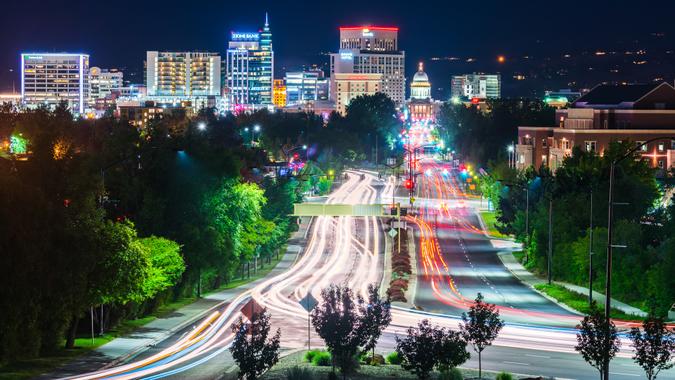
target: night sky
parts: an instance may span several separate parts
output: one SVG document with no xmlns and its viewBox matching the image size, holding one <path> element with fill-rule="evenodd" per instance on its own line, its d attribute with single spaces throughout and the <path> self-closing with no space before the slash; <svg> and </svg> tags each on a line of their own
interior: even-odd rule
<svg viewBox="0 0 675 380">
<path fill-rule="evenodd" d="M 30 1 L 4 0 L 0 17 L 0 91 L 11 91 L 13 82 L 19 87 L 18 63 L 20 51 L 65 51 L 90 53 L 92 66 L 126 69 L 125 73 L 135 72 L 140 76 L 135 82 L 142 82 L 142 64 L 146 50 L 196 50 L 225 52 L 230 30 L 254 31 L 263 25 L 265 11 L 269 11 L 278 77 L 287 69 L 297 69 L 306 64 L 328 62 L 320 53 L 337 51 L 339 25 L 379 25 L 400 27 L 400 46 L 407 55 L 407 77 L 411 77 L 418 60 L 427 60 L 427 70 L 436 89 L 449 87 L 449 76 L 464 71 L 508 71 L 518 69 L 522 55 L 555 58 L 568 51 L 639 48 L 654 49 L 675 49 L 675 24 L 672 20 L 675 9 L 674 1 L 587 1 L 583 2 L 543 1 L 351 1 L 209 1 L 205 0 L 173 1 L 168 0 L 68 1 Z M 447 57 L 476 58 L 470 67 L 428 61 L 432 57 Z M 503 67 L 498 67 L 494 58 L 501 53 L 510 58 Z M 670 78 L 673 73 L 662 73 Z"/>
</svg>

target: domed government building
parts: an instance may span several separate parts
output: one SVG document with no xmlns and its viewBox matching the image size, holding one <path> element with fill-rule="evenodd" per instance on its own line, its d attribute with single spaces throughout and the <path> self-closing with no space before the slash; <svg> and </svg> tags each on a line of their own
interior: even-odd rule
<svg viewBox="0 0 675 380">
<path fill-rule="evenodd" d="M 410 92 L 411 96 L 407 103 L 411 121 L 416 122 L 422 122 L 427 121 L 431 122 L 435 121 L 437 113 L 440 107 L 441 102 L 434 101 L 431 96 L 431 84 L 427 75 L 424 71 L 423 63 L 419 62 L 418 70 L 413 77 L 410 87 Z"/>
</svg>

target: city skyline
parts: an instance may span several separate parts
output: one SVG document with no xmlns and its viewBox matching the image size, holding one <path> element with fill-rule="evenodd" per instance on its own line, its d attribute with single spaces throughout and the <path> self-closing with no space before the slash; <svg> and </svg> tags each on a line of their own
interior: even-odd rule
<svg viewBox="0 0 675 380">
<path fill-rule="evenodd" d="M 303 65 L 319 64 L 327 70 L 329 52 L 336 51 L 339 26 L 393 25 L 400 28 L 400 48 L 406 52 L 406 76 L 409 81 L 420 59 L 426 62 L 426 69 L 436 86 L 433 90 L 435 97 L 449 96 L 451 75 L 478 72 L 502 71 L 506 79 L 520 73 L 527 78 L 530 71 L 550 56 L 554 61 L 565 53 L 579 54 L 583 51 L 646 50 L 648 54 L 658 54 L 636 73 L 622 67 L 620 73 L 610 74 L 611 67 L 623 64 L 612 62 L 595 71 L 606 72 L 601 81 L 646 81 L 660 76 L 672 82 L 673 66 L 667 52 L 672 41 L 673 27 L 664 15 L 669 12 L 652 12 L 633 5 L 611 10 L 601 3 L 588 4 L 584 12 L 591 14 L 602 12 L 609 21 L 570 18 L 519 2 L 507 5 L 489 1 L 480 10 L 469 4 L 414 6 L 404 2 L 374 3 L 356 8 L 356 2 L 346 1 L 333 8 L 302 2 L 287 4 L 260 2 L 186 7 L 178 3 L 162 8 L 156 1 L 127 7 L 124 0 L 116 6 L 137 10 L 120 18 L 92 17 L 87 15 L 105 14 L 106 10 L 95 4 L 64 12 L 53 2 L 46 2 L 40 12 L 33 12 L 31 27 L 15 19 L 2 23 L 3 36 L 14 35 L 3 43 L 7 52 L 0 62 L 0 90 L 6 92 L 18 87 L 18 53 L 32 51 L 55 52 L 82 52 L 90 55 L 94 66 L 122 69 L 129 74 L 124 79 L 142 84 L 143 60 L 147 50 L 186 51 L 214 51 L 224 55 L 231 31 L 257 31 L 265 12 L 269 12 L 275 39 L 275 78 L 281 78 L 285 71 L 301 69 Z M 535 84 L 505 82 L 505 94 L 523 95 L 539 87 L 556 85 L 559 81 L 538 78 Z M 26 5 L 13 0 L 9 7 L 19 12 L 27 11 Z M 674 6 L 658 1 L 650 8 L 666 11 Z M 612 20 L 625 20 L 630 17 L 631 28 L 622 28 Z M 583 72 L 570 74 L 574 80 L 584 81 Z M 507 58 L 501 65 L 495 58 L 502 55 Z M 119 28 L 121 19 L 130 28 Z M 580 58 L 575 65 L 587 63 Z M 479 21 L 472 22 L 477 11 Z M 182 19 L 175 19 L 175 14 L 182 14 Z M 62 28 L 64 22 L 73 28 Z"/>
</svg>

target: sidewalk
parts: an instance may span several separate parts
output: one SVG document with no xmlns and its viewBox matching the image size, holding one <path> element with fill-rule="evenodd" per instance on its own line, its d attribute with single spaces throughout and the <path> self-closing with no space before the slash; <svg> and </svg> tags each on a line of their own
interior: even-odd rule
<svg viewBox="0 0 675 380">
<path fill-rule="evenodd" d="M 500 251 L 498 255 L 505 267 L 522 282 L 528 285 L 534 289 L 535 285 L 547 284 L 547 281 L 536 276 L 526 269 L 513 255 L 511 251 Z M 625 313 L 640 316 L 646 316 L 647 313 L 639 309 L 612 298 L 612 307 Z M 569 290 L 584 295 L 590 293 L 588 288 L 564 282 L 554 281 L 553 283 L 564 287 Z M 605 300 L 605 295 L 595 291 L 593 293 L 593 299 L 600 304 L 604 304 Z M 561 303 L 549 296 L 542 293 L 535 289 L 538 292 L 567 310 L 580 314 L 578 312 Z"/>
<path fill-rule="evenodd" d="M 234 288 L 208 294 L 191 304 L 185 306 L 164 317 L 155 320 L 143 326 L 126 336 L 117 338 L 98 348 L 68 363 L 62 367 L 50 373 L 38 377 L 38 379 L 49 379 L 75 375 L 115 366 L 128 361 L 160 342 L 169 338 L 174 334 L 197 322 L 208 315 L 214 310 L 221 307 L 242 292 L 253 288 L 270 277 L 286 271 L 295 263 L 299 255 L 303 252 L 307 234 L 311 223 L 311 218 L 303 217 L 299 230 L 293 233 L 287 243 L 286 253 L 282 259 L 267 276 Z"/>
</svg>

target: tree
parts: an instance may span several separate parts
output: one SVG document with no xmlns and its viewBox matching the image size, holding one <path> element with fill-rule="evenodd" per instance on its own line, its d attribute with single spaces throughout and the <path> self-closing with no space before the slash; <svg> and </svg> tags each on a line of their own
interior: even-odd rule
<svg viewBox="0 0 675 380">
<path fill-rule="evenodd" d="M 390 302 L 388 297 L 384 301 L 379 295 L 379 287 L 371 283 L 368 287 L 368 298 L 367 303 L 361 305 L 363 320 L 364 330 L 367 335 L 367 339 L 363 349 L 365 351 L 372 350 L 371 362 L 374 362 L 375 358 L 374 350 L 378 340 L 382 332 L 391 322 Z"/>
<path fill-rule="evenodd" d="M 434 351 L 438 358 L 437 368 L 442 372 L 448 372 L 452 369 L 462 364 L 470 359 L 470 354 L 466 351 L 467 342 L 460 332 L 441 329 L 435 346 Z"/>
<path fill-rule="evenodd" d="M 185 269 L 185 265 L 182 257 L 180 253 L 180 247 L 176 242 L 160 237 L 152 236 L 145 238 L 139 239 L 139 243 L 147 253 L 150 261 L 150 267 L 148 277 L 143 286 L 143 292 L 142 296 L 146 299 L 154 297 L 157 293 L 161 292 L 175 285 L 180 279 Z"/>
<path fill-rule="evenodd" d="M 280 329 L 278 329 L 274 336 L 269 337 L 271 327 L 269 322 L 270 316 L 265 308 L 262 312 L 253 314 L 250 323 L 245 323 L 240 316 L 237 323 L 232 326 L 232 330 L 235 335 L 230 351 L 239 368 L 238 377 L 242 379 L 252 380 L 257 378 L 279 361 L 280 337 Z"/>
<path fill-rule="evenodd" d="M 592 301 L 590 314 L 585 316 L 578 327 L 576 351 L 580 352 L 585 361 L 598 370 L 602 380 L 603 370 L 609 363 L 617 353 L 620 347 L 620 342 L 615 325 L 611 320 L 609 321 L 605 318 L 602 311 L 598 309 L 596 303 Z"/>
<path fill-rule="evenodd" d="M 669 369 L 675 366 L 675 362 L 672 359 L 672 355 L 675 350 L 675 332 L 668 329 L 662 318 L 651 315 L 643 321 L 643 331 L 636 327 L 632 328 L 629 335 L 635 349 L 633 360 L 644 369 L 648 380 L 655 380 L 660 371 Z"/>
<path fill-rule="evenodd" d="M 471 306 L 469 312 L 462 314 L 463 323 L 459 325 L 464 337 L 473 347 L 474 351 L 478 353 L 479 361 L 479 378 L 482 377 L 482 352 L 486 347 L 490 346 L 504 325 L 504 321 L 499 318 L 499 312 L 494 304 L 485 303 L 483 295 L 478 293 L 475 303 Z"/>
<path fill-rule="evenodd" d="M 433 349 L 438 340 L 438 328 L 432 326 L 426 318 L 418 324 L 417 328 L 409 327 L 405 339 L 396 338 L 397 345 L 396 350 L 403 358 L 402 368 L 412 372 L 420 379 L 428 379 L 430 374 L 437 362 L 437 357 Z"/>
<path fill-rule="evenodd" d="M 396 350 L 403 359 L 403 368 L 412 372 L 422 379 L 427 379 L 435 366 L 441 372 L 446 373 L 470 359 L 470 355 L 466 350 L 467 343 L 459 332 L 433 326 L 425 319 L 420 322 L 416 328 L 410 327 L 405 339 L 396 338 L 397 346 Z"/>
<path fill-rule="evenodd" d="M 324 341 L 331 355 L 333 362 L 333 372 L 337 364 L 345 378 L 347 373 L 353 370 L 357 364 L 356 358 L 359 348 L 367 342 L 368 337 L 363 320 L 356 305 L 352 290 L 348 286 L 331 285 L 321 291 L 322 302 L 311 311 L 311 320 L 318 334 Z"/>
</svg>

